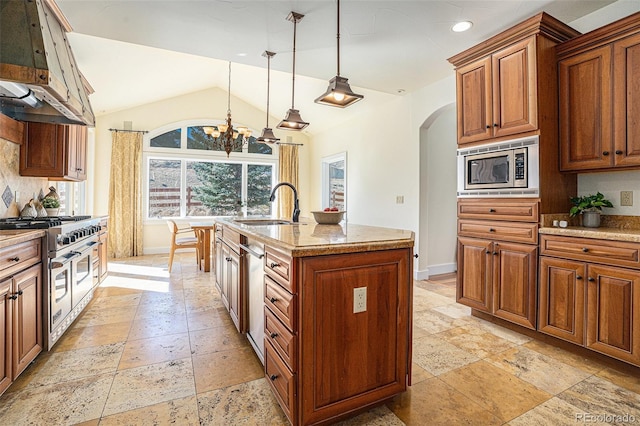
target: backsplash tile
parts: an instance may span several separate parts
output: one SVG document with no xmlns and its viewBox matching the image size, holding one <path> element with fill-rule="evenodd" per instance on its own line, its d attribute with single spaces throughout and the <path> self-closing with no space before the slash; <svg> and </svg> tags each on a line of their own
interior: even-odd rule
<svg viewBox="0 0 640 426">
<path fill-rule="evenodd" d="M 19 175 L 19 155 L 20 145 L 8 141 L 0 138 L 0 190 L 10 188 L 14 199 L 17 191 L 19 194 L 19 199 L 15 199 L 6 207 L 4 203 L 0 203 L 0 217 L 12 217 L 19 216 L 20 210 L 28 201 L 39 193 L 41 189 L 48 187 L 48 179 L 44 178 L 30 177 L 24 177 Z"/>
</svg>

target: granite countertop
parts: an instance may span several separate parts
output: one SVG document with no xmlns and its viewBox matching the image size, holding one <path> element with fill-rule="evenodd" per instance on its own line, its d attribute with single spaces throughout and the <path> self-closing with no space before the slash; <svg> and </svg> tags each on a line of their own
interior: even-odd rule
<svg viewBox="0 0 640 426">
<path fill-rule="evenodd" d="M 539 230 L 540 234 L 556 235 L 598 239 L 615 241 L 636 242 L 640 242 L 640 216 L 605 215 L 601 215 L 601 227 L 596 228 L 592 228 L 580 226 L 578 218 L 569 218 L 568 215 L 542 215 L 542 226 Z M 566 220 L 570 223 L 567 228 L 553 227 L 552 220 Z"/>
<path fill-rule="evenodd" d="M 290 252 L 293 257 L 300 257 L 320 255 L 371 251 L 413 247 L 414 243 L 414 235 L 413 231 L 368 226 L 342 222 L 336 225 L 321 225 L 308 218 L 301 218 L 299 223 L 282 225 L 250 225 L 234 222 L 232 218 L 216 218 L 216 222 L 232 228 L 244 235 L 255 238 L 269 245 L 275 246 Z"/>
<path fill-rule="evenodd" d="M 45 231 L 41 229 L 36 230 L 0 230 L 0 248 L 2 248 L 23 242 L 31 240 L 45 236 Z"/>
</svg>

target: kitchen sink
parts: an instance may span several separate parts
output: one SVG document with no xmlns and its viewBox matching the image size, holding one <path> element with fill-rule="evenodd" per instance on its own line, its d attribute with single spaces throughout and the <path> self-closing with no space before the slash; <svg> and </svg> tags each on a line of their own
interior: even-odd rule
<svg viewBox="0 0 640 426">
<path fill-rule="evenodd" d="M 280 219 L 262 218 L 255 218 L 253 219 L 233 219 L 234 222 L 245 225 L 257 226 L 274 225 L 290 225 L 295 223 L 289 221 Z"/>
</svg>

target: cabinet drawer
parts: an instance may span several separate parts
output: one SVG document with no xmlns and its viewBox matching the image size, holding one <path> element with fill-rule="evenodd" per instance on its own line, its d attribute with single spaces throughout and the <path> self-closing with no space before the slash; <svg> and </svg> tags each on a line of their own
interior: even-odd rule
<svg viewBox="0 0 640 426">
<path fill-rule="evenodd" d="M 281 287 L 274 281 L 269 276 L 265 275 L 265 304 L 275 315 L 289 330 L 294 331 L 293 322 L 295 317 L 293 300 L 294 296 Z"/>
<path fill-rule="evenodd" d="M 538 241 L 538 223 L 528 223 L 508 222 L 490 221 L 458 220 L 458 235 L 463 236 L 480 238 L 495 239 L 506 241 L 529 243 L 536 244 Z"/>
<path fill-rule="evenodd" d="M 279 402 L 281 407 L 291 422 L 294 414 L 293 409 L 295 405 L 295 380 L 294 376 L 279 357 L 275 350 L 269 341 L 265 338 L 265 373 L 267 380 L 270 384 Z"/>
<path fill-rule="evenodd" d="M 236 253 L 240 252 L 239 244 L 245 241 L 242 241 L 243 236 L 238 232 L 226 226 L 222 228 L 222 237 L 223 241 L 229 245 Z"/>
<path fill-rule="evenodd" d="M 597 263 L 625 266 L 636 268 L 640 268 L 640 244 L 634 243 L 592 239 L 575 237 L 567 237 L 551 235 L 543 235 L 541 238 L 541 254 L 544 255 L 580 260 L 590 261 Z"/>
<path fill-rule="evenodd" d="M 41 240 L 39 239 L 32 240 L 9 246 L 0 249 L 0 276 L 13 273 L 37 263 L 41 261 Z"/>
<path fill-rule="evenodd" d="M 296 292 L 291 279 L 291 257 L 273 249 L 270 247 L 265 247 L 265 271 L 268 275 L 285 288 L 292 293 Z"/>
<path fill-rule="evenodd" d="M 460 199 L 458 202 L 458 217 L 464 219 L 478 219 L 501 220 L 527 222 L 538 222 L 539 218 L 538 211 L 538 200 L 478 199 Z"/>
<path fill-rule="evenodd" d="M 294 371 L 296 366 L 295 337 L 277 318 L 267 307 L 264 311 L 265 317 L 265 339 L 269 341 L 291 370 Z"/>
</svg>

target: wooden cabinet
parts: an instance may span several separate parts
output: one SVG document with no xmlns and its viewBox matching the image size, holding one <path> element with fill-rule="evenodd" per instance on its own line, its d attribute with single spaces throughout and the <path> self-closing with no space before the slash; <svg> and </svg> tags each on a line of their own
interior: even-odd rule
<svg viewBox="0 0 640 426">
<path fill-rule="evenodd" d="M 98 235 L 99 241 L 98 253 L 99 263 L 99 281 L 102 282 L 107 277 L 108 271 L 108 218 L 103 218 L 100 223 L 100 230 Z"/>
<path fill-rule="evenodd" d="M 41 239 L 35 239 L 30 241 L 8 246 L 0 249 L 0 395 L 43 349 L 43 334 L 42 293 L 44 286 L 42 279 L 41 246 Z"/>
<path fill-rule="evenodd" d="M 615 265 L 630 265 L 630 253 L 638 253 L 639 244 L 545 235 L 541 249 L 540 276 L 540 299 L 539 330 L 635 365 L 640 365 L 640 265 L 633 268 L 605 265 L 596 262 L 602 261 Z M 603 250 L 608 256 L 598 256 L 596 250 L 603 243 Z M 553 258 L 559 255 L 567 258 Z M 616 243 L 621 245 L 616 249 Z"/>
<path fill-rule="evenodd" d="M 25 176 L 46 177 L 52 180 L 82 181 L 86 179 L 86 160 L 87 130 L 86 126 L 30 122 L 26 125 L 24 141 L 20 148 L 20 175 Z"/>
<path fill-rule="evenodd" d="M 540 122 L 556 116 L 556 102 L 550 94 L 556 88 L 556 77 L 553 71 L 555 58 L 554 45 L 575 36 L 579 33 L 548 15 L 541 13 L 449 59 L 456 69 L 457 115 L 458 144 L 465 144 L 537 131 L 548 124 L 541 126 Z"/>
<path fill-rule="evenodd" d="M 215 242 L 216 286 L 221 296 L 222 301 L 229 313 L 238 331 L 242 333 L 246 332 L 247 323 L 246 318 L 246 300 L 243 275 L 245 270 L 241 266 L 241 256 L 239 252 L 239 246 L 242 236 L 234 230 L 216 225 L 216 235 L 221 235 L 221 237 L 217 237 Z M 221 231 L 219 234 L 217 230 Z"/>
<path fill-rule="evenodd" d="M 458 262 L 457 301 L 473 308 L 535 330 L 536 320 L 537 247 L 533 245 L 500 242 L 481 239 L 458 237 Z"/>
<path fill-rule="evenodd" d="M 565 171 L 578 171 L 640 166 L 640 123 L 636 118 L 640 111 L 640 13 L 628 17 L 559 45 L 557 49 L 558 53 L 560 116 L 561 169 Z"/>
<path fill-rule="evenodd" d="M 265 250 L 265 374 L 279 403 L 292 424 L 297 425 L 321 423 L 335 420 L 355 409 L 382 401 L 406 389 L 409 373 L 409 345 L 411 281 L 411 249 L 403 249 L 295 258 L 280 250 L 267 246 Z M 354 290 L 361 287 L 366 288 L 366 309 L 362 312 L 354 313 Z"/>
<path fill-rule="evenodd" d="M 536 130 L 537 126 L 535 38 L 532 36 L 498 51 L 487 57 L 456 69 L 458 117 L 458 142 L 461 144 Z"/>
<path fill-rule="evenodd" d="M 459 199 L 458 204 L 458 246 L 457 301 L 472 308 L 532 329 L 536 328 L 538 215 L 539 208 L 537 199 Z"/>
</svg>

